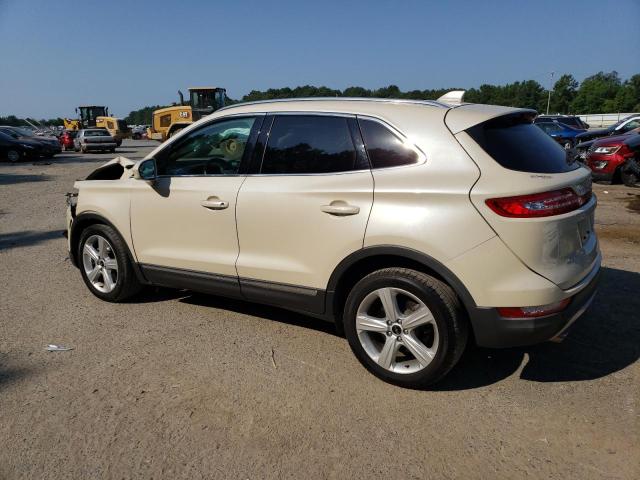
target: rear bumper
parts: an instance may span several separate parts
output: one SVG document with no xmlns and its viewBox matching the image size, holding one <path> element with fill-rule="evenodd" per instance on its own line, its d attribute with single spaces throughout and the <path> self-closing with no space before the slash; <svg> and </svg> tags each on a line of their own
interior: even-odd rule
<svg viewBox="0 0 640 480">
<path fill-rule="evenodd" d="M 506 319 L 499 316 L 497 309 L 493 308 L 477 308 L 471 314 L 471 319 L 477 344 L 482 347 L 498 348 L 530 345 L 550 340 L 560 340 L 565 336 L 569 327 L 584 313 L 591 303 L 596 293 L 600 274 L 600 267 L 599 263 L 589 275 L 591 279 L 587 285 L 575 295 L 567 308 L 562 312 L 544 317 L 528 319 Z"/>
<path fill-rule="evenodd" d="M 87 143 L 83 145 L 86 150 L 107 150 L 115 148 L 118 146 L 117 143 L 113 142 L 111 143 Z"/>
</svg>

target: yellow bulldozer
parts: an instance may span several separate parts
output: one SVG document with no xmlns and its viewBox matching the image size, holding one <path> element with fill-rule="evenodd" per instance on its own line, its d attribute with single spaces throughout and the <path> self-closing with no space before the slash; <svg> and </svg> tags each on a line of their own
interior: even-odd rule
<svg viewBox="0 0 640 480">
<path fill-rule="evenodd" d="M 108 107 L 102 106 L 89 105 L 85 106 L 81 106 L 75 109 L 76 113 L 80 115 L 78 119 L 63 119 L 65 129 L 72 130 L 79 130 L 85 128 L 104 128 L 108 130 L 110 134 L 114 137 L 118 146 L 120 146 L 123 139 L 131 137 L 131 131 L 127 124 L 124 120 L 109 115 Z"/>
<path fill-rule="evenodd" d="M 212 87 L 194 87 L 189 89 L 189 102 L 185 102 L 182 92 L 178 91 L 181 103 L 153 111 L 151 127 L 147 129 L 147 135 L 149 139 L 164 141 L 192 123 L 198 120 L 204 116 L 208 115 L 221 108 L 225 105 L 226 91 L 224 88 Z"/>
</svg>

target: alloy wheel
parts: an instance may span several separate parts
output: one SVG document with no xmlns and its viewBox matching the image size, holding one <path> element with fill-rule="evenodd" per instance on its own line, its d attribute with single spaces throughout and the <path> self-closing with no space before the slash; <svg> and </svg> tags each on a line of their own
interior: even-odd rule
<svg viewBox="0 0 640 480">
<path fill-rule="evenodd" d="M 20 157 L 20 153 L 15 150 L 9 150 L 7 153 L 7 157 L 9 161 L 13 163 L 19 161 Z"/>
<path fill-rule="evenodd" d="M 383 369 L 396 373 L 405 374 L 415 373 L 427 367 L 433 360 L 438 350 L 439 342 L 438 328 L 432 313 L 422 300 L 404 289 L 388 287 L 375 290 L 367 295 L 360 304 L 357 311 L 355 326 L 359 340 L 367 355 Z"/>
<path fill-rule="evenodd" d="M 88 280 L 95 289 L 103 293 L 110 293 L 116 287 L 118 279 L 118 265 L 114 250 L 108 240 L 100 235 L 92 235 L 86 241 L 82 250 L 83 268 Z"/>
</svg>

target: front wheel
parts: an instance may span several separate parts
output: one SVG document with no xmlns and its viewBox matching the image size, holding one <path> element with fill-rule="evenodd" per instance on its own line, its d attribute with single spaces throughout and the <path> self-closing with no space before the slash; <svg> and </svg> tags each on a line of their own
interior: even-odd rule
<svg viewBox="0 0 640 480">
<path fill-rule="evenodd" d="M 9 162 L 14 163 L 18 162 L 20 160 L 21 156 L 19 151 L 13 149 L 9 149 L 7 153 L 7 158 Z"/>
<path fill-rule="evenodd" d="M 625 185 L 631 187 L 636 187 L 640 186 L 640 164 L 634 160 L 630 160 L 620 169 L 620 178 Z"/>
<path fill-rule="evenodd" d="M 137 279 L 127 252 L 126 244 L 113 228 L 99 224 L 90 226 L 82 232 L 79 245 L 78 262 L 84 282 L 92 293 L 100 299 L 111 302 L 121 302 L 134 295 L 141 289 L 141 285 Z"/>
<path fill-rule="evenodd" d="M 348 297 L 343 318 L 346 336 L 353 351 L 360 362 L 372 373 L 383 380 L 393 384 L 409 388 L 423 388 L 438 381 L 448 373 L 458 361 L 466 346 L 468 334 L 468 324 L 461 303 L 450 287 L 437 279 L 418 271 L 404 268 L 387 268 L 369 274 L 355 285 Z"/>
</svg>

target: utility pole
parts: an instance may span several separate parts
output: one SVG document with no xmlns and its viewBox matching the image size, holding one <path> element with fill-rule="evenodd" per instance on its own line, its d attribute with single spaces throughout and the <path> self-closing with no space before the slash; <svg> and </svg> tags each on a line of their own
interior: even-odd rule
<svg viewBox="0 0 640 480">
<path fill-rule="evenodd" d="M 550 83 L 548 91 L 548 101 L 547 105 L 546 114 L 549 115 L 550 102 L 551 94 L 551 89 L 553 85 L 553 77 L 555 72 L 553 70 L 550 75 Z"/>
</svg>

